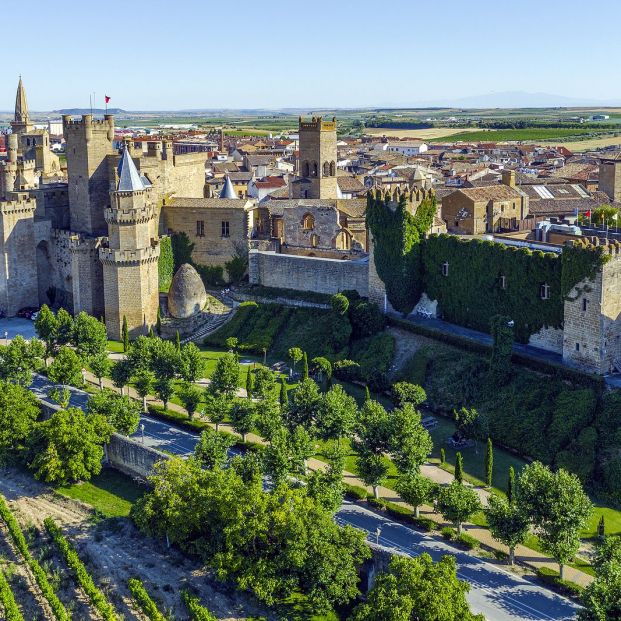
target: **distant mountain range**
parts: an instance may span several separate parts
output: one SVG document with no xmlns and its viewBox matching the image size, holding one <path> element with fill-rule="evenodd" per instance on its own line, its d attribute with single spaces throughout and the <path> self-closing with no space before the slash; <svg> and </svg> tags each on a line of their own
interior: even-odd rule
<svg viewBox="0 0 621 621">
<path fill-rule="evenodd" d="M 126 113 L 126 111 L 122 109 L 118 108 L 110 108 L 106 109 L 98 108 L 73 108 L 69 109 L 52 110 L 52 112 L 57 114 L 64 115 L 64 114 L 71 115 L 76 115 L 91 114 L 96 115 L 111 114 L 115 114 Z"/>
</svg>

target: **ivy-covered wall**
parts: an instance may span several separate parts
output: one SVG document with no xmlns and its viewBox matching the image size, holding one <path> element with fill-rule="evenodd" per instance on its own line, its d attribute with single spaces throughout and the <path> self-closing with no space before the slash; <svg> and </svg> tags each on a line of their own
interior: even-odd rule
<svg viewBox="0 0 621 621">
<path fill-rule="evenodd" d="M 170 236 L 165 236 L 160 239 L 160 256 L 158 262 L 159 286 L 159 290 L 165 292 L 169 290 L 172 280 L 174 263 L 171 240 Z"/>
</svg>

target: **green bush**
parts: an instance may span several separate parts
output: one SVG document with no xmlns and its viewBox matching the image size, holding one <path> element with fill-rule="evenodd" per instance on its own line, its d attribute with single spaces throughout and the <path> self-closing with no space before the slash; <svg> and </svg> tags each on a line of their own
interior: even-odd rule
<svg viewBox="0 0 621 621">
<path fill-rule="evenodd" d="M 112 606 L 107 600 L 105 596 L 95 584 L 90 574 L 80 559 L 77 553 L 73 547 L 63 535 L 60 529 L 49 516 L 44 521 L 44 526 L 58 547 L 67 564 L 74 572 L 78 582 L 90 600 L 92 604 L 101 615 L 105 621 L 118 621 L 118 618 Z"/>
<path fill-rule="evenodd" d="M 478 548 L 480 545 L 479 541 L 473 537 L 465 533 L 461 534 L 454 540 L 466 548 L 470 550 Z"/>
<path fill-rule="evenodd" d="M 0 605 L 4 610 L 4 615 L 5 621 L 25 621 L 16 602 L 10 586 L 2 570 L 0 568 Z"/>
<path fill-rule="evenodd" d="M 432 520 L 428 518 L 421 517 L 417 518 L 412 515 L 411 520 L 415 527 L 419 528 L 427 532 L 432 531 L 437 528 L 437 524 Z"/>
<path fill-rule="evenodd" d="M 584 589 L 575 583 L 560 579 L 559 573 L 546 567 L 537 568 L 536 575 L 540 581 L 555 588 L 559 592 L 564 595 L 571 596 L 580 596 Z"/>
<path fill-rule="evenodd" d="M 386 377 L 393 359 L 395 350 L 395 341 L 393 336 L 387 332 L 383 332 L 372 336 L 360 339 L 353 342 L 350 349 L 350 358 L 359 363 L 362 376 L 362 380 L 371 384 L 374 382 L 378 385 L 371 386 L 372 390 L 381 391 L 389 387 L 389 383 Z M 382 375 L 382 380 L 375 379 Z"/>
<path fill-rule="evenodd" d="M 360 298 L 350 302 L 348 313 L 352 328 L 352 334 L 353 338 L 362 338 L 372 336 L 380 332 L 384 329 L 386 321 L 385 315 L 381 312 L 376 304 L 365 299 Z"/>
<path fill-rule="evenodd" d="M 205 265 L 193 264 L 200 276 L 206 288 L 220 287 L 225 285 L 226 281 L 224 277 L 224 266 L 207 266 Z"/>
<path fill-rule="evenodd" d="M 165 616 L 160 613 L 155 603 L 148 594 L 141 581 L 135 578 L 130 578 L 128 582 L 128 587 L 134 599 L 144 614 L 152 621 L 167 621 Z"/>
<path fill-rule="evenodd" d="M 441 536 L 445 539 L 452 541 L 457 538 L 457 533 L 455 529 L 451 527 L 443 527 L 440 531 Z"/>
<path fill-rule="evenodd" d="M 368 495 L 367 491 L 364 487 L 356 486 L 345 483 L 344 486 L 344 494 L 346 498 L 354 500 L 366 500 Z"/>
<path fill-rule="evenodd" d="M 333 368 L 333 375 L 338 379 L 349 382 L 363 381 L 363 374 L 359 363 L 348 359 L 334 361 Z"/>
<path fill-rule="evenodd" d="M 166 236 L 161 238 L 160 243 L 160 255 L 158 261 L 158 269 L 159 287 L 160 291 L 168 291 L 172 281 L 173 275 L 174 262 L 172 250 L 172 246 L 170 237 Z"/>
<path fill-rule="evenodd" d="M 427 369 L 429 362 L 428 348 L 422 347 L 407 360 L 400 373 L 400 379 L 404 380 L 419 386 L 424 386 L 427 375 Z"/>
<path fill-rule="evenodd" d="M 43 595 L 48 602 L 57 621 L 70 621 L 71 618 L 68 612 L 56 594 L 49 582 L 46 573 L 37 560 L 32 557 L 28 545 L 21 529 L 5 501 L 4 497 L 0 495 L 0 516 L 6 524 L 12 539 L 15 545 L 32 572 L 39 587 Z"/>
<path fill-rule="evenodd" d="M 331 295 L 309 291 L 303 291 L 285 288 L 268 287 L 261 285 L 252 285 L 246 288 L 240 290 L 244 293 L 258 297 L 275 299 L 280 298 L 305 301 L 314 303 L 330 305 Z"/>
<path fill-rule="evenodd" d="M 187 591 L 182 591 L 182 598 L 188 610 L 190 618 L 190 621 L 217 621 L 215 616 L 210 613 L 208 609 L 200 605 L 199 599 L 193 596 Z"/>
</svg>

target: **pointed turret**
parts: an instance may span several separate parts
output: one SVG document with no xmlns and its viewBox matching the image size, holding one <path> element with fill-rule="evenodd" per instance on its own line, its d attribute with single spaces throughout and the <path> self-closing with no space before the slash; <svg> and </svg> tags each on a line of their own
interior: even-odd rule
<svg viewBox="0 0 621 621">
<path fill-rule="evenodd" d="M 29 115 L 26 95 L 21 76 L 20 75 L 17 91 L 15 105 L 15 109 L 14 120 L 16 123 L 27 124 L 29 123 Z"/>
<path fill-rule="evenodd" d="M 229 176 L 226 174 L 225 183 L 218 198 L 225 199 L 239 199 L 235 191 Z"/>
<path fill-rule="evenodd" d="M 122 156 L 118 166 L 118 179 L 117 192 L 127 192 L 144 191 L 146 187 L 141 176 L 138 171 L 129 153 L 127 145 L 123 150 Z"/>
</svg>

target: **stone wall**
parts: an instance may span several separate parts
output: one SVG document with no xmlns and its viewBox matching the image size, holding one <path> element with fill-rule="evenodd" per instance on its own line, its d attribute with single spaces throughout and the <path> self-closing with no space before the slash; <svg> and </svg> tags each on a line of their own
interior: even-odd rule
<svg viewBox="0 0 621 621">
<path fill-rule="evenodd" d="M 133 439 L 114 432 L 111 438 L 110 442 L 106 447 L 106 457 L 108 465 L 130 476 L 145 479 L 152 471 L 153 467 L 157 462 L 170 459 L 169 455 L 144 445 L 138 440 Z"/>
<path fill-rule="evenodd" d="M 362 296 L 367 296 L 369 291 L 368 270 L 368 262 L 367 258 L 356 261 L 289 255 L 251 250 L 249 254 L 249 284 L 259 284 L 270 287 L 294 289 L 304 291 L 312 291 L 329 295 L 346 290 L 356 290 Z"/>
<path fill-rule="evenodd" d="M 556 353 L 562 353 L 563 347 L 563 329 L 547 328 L 544 327 L 536 333 L 531 335 L 529 339 L 528 344 L 535 347 Z"/>
</svg>

